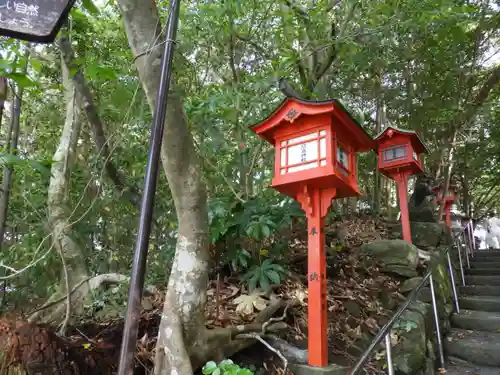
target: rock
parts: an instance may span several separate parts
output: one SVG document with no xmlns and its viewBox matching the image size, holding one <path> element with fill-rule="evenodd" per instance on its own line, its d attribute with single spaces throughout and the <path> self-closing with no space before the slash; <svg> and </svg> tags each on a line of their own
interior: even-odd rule
<svg viewBox="0 0 500 375">
<path fill-rule="evenodd" d="M 437 247 L 445 245 L 447 246 L 452 243 L 452 238 L 445 224 L 443 223 L 420 222 L 410 221 L 412 240 L 413 244 L 420 249 L 430 251 L 434 251 Z M 401 224 L 393 226 L 389 236 L 392 239 L 402 238 Z"/>
<path fill-rule="evenodd" d="M 444 223 L 410 222 L 411 229 L 412 239 L 413 244 L 419 248 L 425 250 L 432 250 L 443 244 L 448 244 L 449 231 Z"/>
<path fill-rule="evenodd" d="M 361 248 L 362 253 L 366 256 L 369 263 L 376 263 L 381 262 L 383 272 L 391 273 L 406 277 L 413 277 L 418 276 L 416 270 L 419 260 L 418 253 L 418 249 L 414 246 L 403 240 L 378 240 L 371 243 L 365 244 Z"/>
<path fill-rule="evenodd" d="M 421 282 L 423 278 L 421 277 L 414 277 L 404 281 L 400 287 L 400 292 L 404 293 L 408 293 L 410 292 L 418 286 Z"/>
<path fill-rule="evenodd" d="M 426 200 L 417 206 L 409 205 L 409 213 L 410 221 L 419 222 L 432 222 L 436 223 L 438 220 L 438 210 L 437 212 L 438 207 L 435 200 Z"/>
<path fill-rule="evenodd" d="M 430 305 L 417 301 L 410 304 L 409 309 L 402 314 L 399 326 L 398 333 L 403 339 L 393 349 L 393 357 L 395 373 L 399 375 L 408 375 L 417 374 L 423 369 L 426 364 L 427 358 L 427 339 L 428 331 L 427 322 L 429 321 Z"/>
</svg>

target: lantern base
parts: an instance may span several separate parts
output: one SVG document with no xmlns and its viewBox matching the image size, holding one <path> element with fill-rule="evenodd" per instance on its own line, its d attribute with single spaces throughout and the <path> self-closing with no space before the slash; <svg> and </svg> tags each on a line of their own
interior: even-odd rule
<svg viewBox="0 0 500 375">
<path fill-rule="evenodd" d="M 387 177 L 391 179 L 392 179 L 395 174 L 403 173 L 407 173 L 409 175 L 414 175 L 418 174 L 423 173 L 423 170 L 420 165 L 416 162 L 409 162 L 411 163 L 401 164 L 396 166 L 380 168 L 380 171 Z"/>
<path fill-rule="evenodd" d="M 280 192 L 281 193 L 296 199 L 298 193 L 302 192 L 305 186 L 311 189 L 318 189 L 335 188 L 336 192 L 335 199 L 342 198 L 360 196 L 361 194 L 358 187 L 353 185 L 346 180 L 336 175 L 329 175 L 305 180 L 297 182 L 297 181 L 286 183 L 277 183 L 275 178 L 273 179 L 272 188 Z"/>
<path fill-rule="evenodd" d="M 323 367 L 316 367 L 304 364 L 295 364 L 291 363 L 289 366 L 290 370 L 296 375 L 345 375 L 349 368 L 345 367 L 333 364 Z"/>
</svg>

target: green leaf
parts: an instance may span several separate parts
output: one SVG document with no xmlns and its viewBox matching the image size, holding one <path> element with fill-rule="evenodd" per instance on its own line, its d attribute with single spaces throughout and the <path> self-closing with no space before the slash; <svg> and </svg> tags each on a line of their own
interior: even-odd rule
<svg viewBox="0 0 500 375">
<path fill-rule="evenodd" d="M 250 279 L 248 285 L 249 292 L 251 293 L 256 288 L 258 280 L 258 277 L 254 276 L 251 278 Z"/>
<path fill-rule="evenodd" d="M 215 369 L 217 369 L 217 364 L 213 361 L 209 361 L 203 366 L 202 373 L 205 375 L 209 375 L 214 373 Z"/>
<path fill-rule="evenodd" d="M 4 71 L 8 71 L 12 70 L 13 66 L 11 62 L 4 59 L 0 59 L 0 70 Z"/>
<path fill-rule="evenodd" d="M 39 60 L 33 57 L 30 58 L 30 63 L 33 69 L 37 72 L 41 72 L 41 64 Z"/>
<path fill-rule="evenodd" d="M 49 177 L 51 174 L 51 170 L 42 164 L 36 161 L 26 161 L 27 165 L 28 165 L 35 170 L 39 172 L 46 177 Z"/>
<path fill-rule="evenodd" d="M 27 87 L 33 86 L 36 84 L 26 75 L 21 73 L 13 72 L 11 73 L 5 74 L 6 77 L 11 79 L 15 81 L 18 85 L 24 88 Z"/>
<path fill-rule="evenodd" d="M 109 68 L 110 67 L 101 66 L 94 64 L 92 64 L 87 67 L 86 72 L 88 78 L 93 80 L 97 80 L 112 81 L 116 80 L 117 78 L 116 74 L 113 69 Z"/>
<path fill-rule="evenodd" d="M 273 284 L 280 284 L 281 280 L 280 276 L 279 275 L 276 271 L 272 270 L 267 270 L 266 273 L 267 277 L 270 279 Z"/>
<path fill-rule="evenodd" d="M 90 13 L 95 15 L 99 14 L 99 10 L 95 5 L 92 0 L 82 0 L 82 4 L 83 8 L 90 12 Z"/>
<path fill-rule="evenodd" d="M 270 236 L 270 230 L 269 226 L 265 225 L 262 225 L 261 228 L 262 233 L 264 238 L 266 238 Z"/>
<path fill-rule="evenodd" d="M 246 232 L 247 236 L 253 238 L 254 228 L 256 228 L 252 225 L 247 227 Z"/>
<path fill-rule="evenodd" d="M 262 262 L 261 267 L 264 269 L 272 268 L 272 260 L 268 258 L 269 259 L 266 259 Z"/>
<path fill-rule="evenodd" d="M 262 273 L 260 276 L 259 281 L 261 287 L 263 291 L 269 291 L 270 287 L 269 279 L 268 278 L 266 274 Z"/>
<path fill-rule="evenodd" d="M 274 270 L 278 272 L 279 273 L 285 273 L 285 271 L 283 267 L 281 265 L 274 263 L 275 264 L 271 264 L 269 268 Z"/>
</svg>

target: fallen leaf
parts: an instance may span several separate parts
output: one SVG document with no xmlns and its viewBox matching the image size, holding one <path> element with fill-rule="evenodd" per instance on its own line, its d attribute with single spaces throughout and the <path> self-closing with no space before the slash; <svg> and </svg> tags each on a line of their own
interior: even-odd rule
<svg viewBox="0 0 500 375">
<path fill-rule="evenodd" d="M 236 298 L 232 301 L 237 305 L 236 312 L 243 315 L 249 315 L 254 312 L 254 308 L 260 311 L 264 310 L 267 305 L 267 301 L 261 297 L 260 292 L 256 293 L 253 293 L 249 295 L 243 294 Z"/>
</svg>

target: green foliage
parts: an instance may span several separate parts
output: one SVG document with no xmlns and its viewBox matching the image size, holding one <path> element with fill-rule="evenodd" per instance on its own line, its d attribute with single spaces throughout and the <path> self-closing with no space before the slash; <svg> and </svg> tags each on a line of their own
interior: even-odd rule
<svg viewBox="0 0 500 375">
<path fill-rule="evenodd" d="M 490 59 L 499 41 L 498 11 L 491 2 L 411 0 L 396 3 L 384 0 L 352 2 L 299 2 L 309 20 L 285 5 L 266 1 L 185 2 L 181 8 L 179 40 L 174 61 L 174 75 L 201 161 L 209 198 L 210 243 L 221 248 L 220 261 L 229 263 L 235 272 L 246 273 L 248 284 L 264 287 L 282 279 L 283 273 L 270 266 L 280 264 L 288 244 L 279 236 L 305 216 L 297 203 L 269 189 L 274 170 L 274 149 L 250 131 L 247 126 L 266 117 L 284 97 L 277 89 L 276 77 L 285 76 L 301 95 L 321 99 L 337 97 L 370 134 L 375 134 L 375 113 L 380 105 L 387 107 L 386 116 L 390 124 L 416 130 L 431 149 L 424 165 L 433 173 L 445 162 L 451 120 L 473 100 L 474 92 L 485 82 L 498 62 Z M 60 261 L 47 240 L 47 192 L 51 158 L 57 148 L 67 106 L 62 90 L 60 55 L 57 44 L 37 46 L 29 58 L 27 75 L 20 73 L 26 62 L 26 44 L 12 39 L 1 39 L 0 74 L 24 87 L 19 154 L 0 156 L 4 164 L 14 167 L 14 172 L 2 262 L 17 269 L 29 268 L 8 282 L 18 290 L 17 297 L 43 296 L 53 291 L 60 277 Z M 139 79 L 116 1 L 83 0 L 71 11 L 70 34 L 78 65 L 89 84 L 111 151 L 110 160 L 125 177 L 126 183 L 138 191 L 142 190 L 152 115 Z M 75 166 L 71 173 L 66 210 L 71 214 L 71 233 L 83 249 L 90 273 L 117 272 L 129 274 L 139 211 L 127 201 L 125 192 L 115 187 L 103 173 L 103 163 L 92 140 L 87 120 L 82 114 L 82 134 L 77 147 Z M 462 196 L 474 200 L 477 211 L 500 203 L 500 92 L 496 86 L 473 120 L 462 126 L 458 134 L 455 171 L 470 188 Z M 160 173 L 155 210 L 155 219 L 149 252 L 147 282 L 165 285 L 177 237 L 176 212 L 164 173 Z M 362 195 L 356 203 L 358 208 L 372 204 L 376 163 L 375 153 L 364 153 L 358 159 L 358 180 Z M 352 202 L 337 199 L 331 215 L 342 216 Z M 383 206 L 391 205 L 395 191 L 384 179 Z M 6 139 L 10 110 L 4 111 L 0 137 Z M 161 19 L 165 19 L 167 7 L 160 7 Z"/>
<path fill-rule="evenodd" d="M 250 253 L 247 250 L 235 247 L 232 247 L 228 252 L 227 256 L 230 261 L 232 270 L 234 271 L 243 270 L 247 269 L 250 262 L 252 258 Z"/>
<path fill-rule="evenodd" d="M 265 259 L 261 264 L 257 264 L 253 265 L 247 273 L 243 276 L 243 280 L 247 281 L 248 283 L 249 292 L 251 292 L 259 285 L 262 290 L 266 292 L 270 290 L 271 284 L 280 284 L 282 278 L 285 273 L 284 268 L 280 265 L 275 263 L 270 259 Z"/>
<path fill-rule="evenodd" d="M 202 373 L 205 375 L 252 375 L 255 373 L 250 370 L 245 368 L 241 368 L 230 359 L 222 360 L 218 365 L 214 361 L 210 361 L 205 364 L 202 369 Z"/>
</svg>

